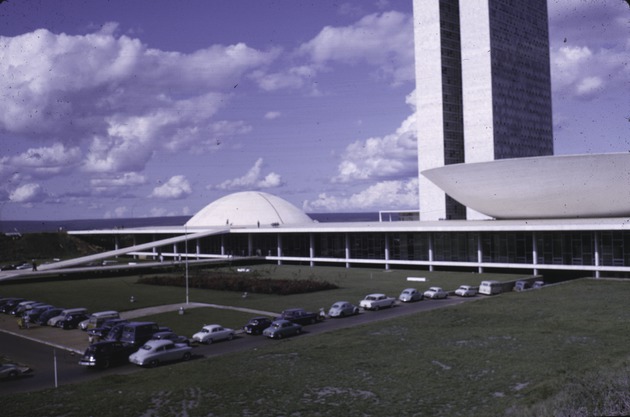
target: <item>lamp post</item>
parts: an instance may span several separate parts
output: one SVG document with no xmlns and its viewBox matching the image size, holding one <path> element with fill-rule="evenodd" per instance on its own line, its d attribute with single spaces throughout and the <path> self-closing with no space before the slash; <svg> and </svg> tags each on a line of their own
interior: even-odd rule
<svg viewBox="0 0 630 417">
<path fill-rule="evenodd" d="M 188 306 L 189 302 L 189 277 L 188 258 L 189 258 L 188 253 L 188 243 L 187 232 L 187 228 L 185 225 L 185 279 L 186 303 Z"/>
</svg>

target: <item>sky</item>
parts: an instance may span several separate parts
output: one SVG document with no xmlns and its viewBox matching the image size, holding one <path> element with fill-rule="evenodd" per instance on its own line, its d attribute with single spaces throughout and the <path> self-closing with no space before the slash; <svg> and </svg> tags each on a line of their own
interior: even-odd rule
<svg viewBox="0 0 630 417">
<path fill-rule="evenodd" d="M 231 0 L 189 0 L 185 1 L 145 0 L 7 0 L 0 2 L 0 220 L 65 220 L 193 215 L 212 201 L 234 192 L 258 190 L 279 196 L 308 212 L 356 212 L 418 208 L 418 177 L 415 123 L 412 0 Z M 630 152 L 630 8 L 624 0 L 548 0 L 555 154 Z"/>
</svg>

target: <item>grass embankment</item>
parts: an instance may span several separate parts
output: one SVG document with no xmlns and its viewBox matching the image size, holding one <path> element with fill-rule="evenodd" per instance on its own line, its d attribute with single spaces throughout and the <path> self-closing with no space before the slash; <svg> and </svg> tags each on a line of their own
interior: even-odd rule
<svg viewBox="0 0 630 417">
<path fill-rule="evenodd" d="M 271 341 L 262 349 L 161 367 L 125 376 L 112 376 L 88 383 L 28 394 L 3 402 L 3 414 L 15 416 L 47 415 L 52 416 L 148 416 L 152 415 L 223 416 L 299 416 L 336 415 L 399 416 L 580 415 L 613 414 L 627 393 L 628 357 L 630 311 L 626 308 L 630 293 L 630 281 L 580 280 L 533 291 L 506 294 L 456 306 L 311 337 L 302 336 L 276 343 Z M 291 297 L 258 296 L 243 300 L 239 294 L 191 291 L 191 300 L 237 305 L 241 304 L 274 311 L 293 306 L 312 308 L 327 306 L 336 299 L 358 300 L 357 296 L 376 290 L 394 294 L 406 285 L 402 273 L 331 269 L 327 273 L 337 274 L 341 289 Z M 482 276 L 445 273 L 443 277 L 431 276 L 426 286 L 440 282 L 449 290 L 462 283 L 473 283 Z M 138 297 L 140 303 L 155 292 L 157 299 L 182 301 L 182 290 L 150 287 L 149 291 Z M 90 281 L 92 285 L 106 282 L 141 293 L 147 290 L 122 279 Z M 23 284 L 10 290 L 36 291 L 36 287 L 63 283 Z M 276 273 L 296 272 L 297 268 L 277 268 Z M 196 313 L 177 317 L 198 320 Z M 128 293 L 120 293 L 116 299 L 125 300 Z M 328 274 L 324 279 L 335 282 Z M 64 285 L 82 284 L 74 281 Z"/>
</svg>

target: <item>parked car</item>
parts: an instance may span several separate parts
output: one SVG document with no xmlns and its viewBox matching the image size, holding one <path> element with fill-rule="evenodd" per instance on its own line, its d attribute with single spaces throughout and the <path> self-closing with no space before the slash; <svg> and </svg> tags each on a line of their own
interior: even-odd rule
<svg viewBox="0 0 630 417">
<path fill-rule="evenodd" d="M 344 317 L 359 314 L 359 308 L 351 303 L 347 301 L 338 301 L 333 304 L 329 310 L 328 315 L 331 317 Z"/>
<path fill-rule="evenodd" d="M 171 329 L 159 327 L 156 322 L 127 322 L 129 323 L 123 324 L 122 333 L 119 339 L 122 342 L 129 343 L 139 347 L 143 345 L 152 338 L 155 333 L 162 331 L 166 331 Z"/>
<path fill-rule="evenodd" d="M 35 323 L 42 326 L 46 326 L 48 322 L 48 320 L 52 318 L 53 317 L 58 316 L 64 309 L 65 308 L 55 307 L 44 312 L 36 319 Z"/>
<path fill-rule="evenodd" d="M 489 280 L 485 281 L 482 281 L 480 285 L 479 292 L 481 294 L 487 295 L 491 295 L 500 294 L 503 290 L 503 285 L 500 281 L 494 280 Z"/>
<path fill-rule="evenodd" d="M 178 335 L 171 331 L 159 331 L 161 332 L 154 333 L 151 340 L 170 340 L 176 343 L 183 343 L 190 346 L 190 341 L 187 337 L 182 335 Z"/>
<path fill-rule="evenodd" d="M 302 308 L 291 308 L 283 311 L 275 320 L 287 320 L 297 324 L 304 325 L 313 324 L 317 322 L 321 319 L 319 313 L 309 312 Z"/>
<path fill-rule="evenodd" d="M 28 367 L 10 363 L 0 365 L 0 379 L 13 379 L 30 374 L 32 371 L 32 369 Z"/>
<path fill-rule="evenodd" d="M 448 297 L 448 293 L 445 291 L 440 287 L 430 287 L 429 289 L 424 292 L 424 297 L 432 299 L 444 299 Z"/>
<path fill-rule="evenodd" d="M 79 329 L 86 331 L 93 328 L 97 328 L 101 326 L 105 321 L 112 319 L 116 319 L 120 318 L 119 312 L 111 310 L 109 311 L 104 311 L 92 313 L 87 320 L 82 321 L 79 325 Z"/>
<path fill-rule="evenodd" d="M 72 308 L 70 309 L 66 309 L 61 312 L 58 316 L 52 317 L 48 320 L 47 324 L 52 327 L 56 327 L 57 323 L 57 322 L 61 321 L 68 315 L 74 313 L 85 313 L 88 311 L 84 308 Z"/>
<path fill-rule="evenodd" d="M 234 330 L 230 328 L 226 328 L 220 325 L 216 324 L 206 325 L 199 331 L 192 336 L 192 340 L 197 342 L 202 343 L 210 344 L 217 341 L 226 340 L 232 340 L 235 334 Z"/>
<path fill-rule="evenodd" d="M 462 297 L 470 297 L 475 296 L 478 292 L 478 288 L 473 286 L 467 285 L 461 285 L 455 290 L 455 294 Z"/>
<path fill-rule="evenodd" d="M 45 305 L 38 306 L 31 309 L 26 312 L 25 315 L 29 317 L 29 321 L 34 324 L 40 316 L 47 311 L 56 307 L 47 304 L 43 304 Z"/>
<path fill-rule="evenodd" d="M 102 341 L 90 345 L 85 351 L 82 357 L 78 363 L 83 366 L 102 369 L 106 369 L 113 365 L 118 365 L 128 363 L 130 354 L 134 353 L 138 349 L 135 346 L 117 341 Z"/>
<path fill-rule="evenodd" d="M 104 322 L 101 327 L 99 327 L 87 330 L 88 336 L 88 340 L 92 343 L 101 340 L 105 339 L 112 328 L 117 325 L 121 324 L 128 323 L 128 320 L 122 319 L 111 319 Z M 122 333 L 122 326 L 121 331 Z"/>
<path fill-rule="evenodd" d="M 423 293 L 414 288 L 405 288 L 401 293 L 398 298 L 400 301 L 405 302 L 412 302 L 419 301 L 423 299 Z"/>
<path fill-rule="evenodd" d="M 396 300 L 392 297 L 387 297 L 385 294 L 375 293 L 367 295 L 362 301 L 361 299 L 359 306 L 367 310 L 372 310 L 377 311 L 382 308 L 393 307 Z"/>
<path fill-rule="evenodd" d="M 521 280 L 517 280 L 519 281 L 516 281 L 514 286 L 513 289 L 515 291 L 522 291 L 526 289 L 530 288 L 530 283 L 527 281 Z"/>
<path fill-rule="evenodd" d="M 263 330 L 270 326 L 272 322 L 270 318 L 262 316 L 258 317 L 255 317 L 249 320 L 249 322 L 243 327 L 244 331 L 248 334 L 254 335 L 258 335 L 262 334 Z"/>
<path fill-rule="evenodd" d="M 532 288 L 536 289 L 541 288 L 545 285 L 544 281 L 535 281 L 532 287 Z"/>
<path fill-rule="evenodd" d="M 129 356 L 129 362 L 133 363 L 140 366 L 145 366 L 154 367 L 163 362 L 182 360 L 186 361 L 190 359 L 192 355 L 192 348 L 186 344 L 180 343 L 175 343 L 169 340 L 150 340 L 134 353 Z"/>
<path fill-rule="evenodd" d="M 286 320 L 282 319 L 280 320 L 276 320 L 272 322 L 271 326 L 267 328 L 263 331 L 263 335 L 269 338 L 274 339 L 281 339 L 285 337 L 301 334 L 302 330 L 302 325 Z"/>
<path fill-rule="evenodd" d="M 12 310 L 21 302 L 25 300 L 24 298 L 13 298 L 6 300 L 0 307 L 0 312 L 7 314 L 10 314 L 11 310 Z"/>
<path fill-rule="evenodd" d="M 33 308 L 44 305 L 47 303 L 36 301 L 22 301 L 16 308 L 15 307 L 11 313 L 16 316 L 23 316 L 27 312 Z"/>
<path fill-rule="evenodd" d="M 72 329 L 76 329 L 78 327 L 79 323 L 85 320 L 89 317 L 86 313 L 72 313 L 65 316 L 65 318 L 60 321 L 56 322 L 56 326 L 66 330 Z"/>
</svg>

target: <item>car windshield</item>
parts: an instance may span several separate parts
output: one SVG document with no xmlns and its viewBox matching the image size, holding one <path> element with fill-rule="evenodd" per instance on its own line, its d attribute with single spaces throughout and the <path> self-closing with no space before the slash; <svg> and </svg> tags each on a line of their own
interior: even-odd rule
<svg viewBox="0 0 630 417">
<path fill-rule="evenodd" d="M 204 328 L 201 330 L 201 333 L 209 333 L 210 331 L 208 329 Z"/>
<path fill-rule="evenodd" d="M 145 345 L 143 345 L 141 349 L 148 350 L 152 350 L 152 346 L 147 344 Z"/>
</svg>

